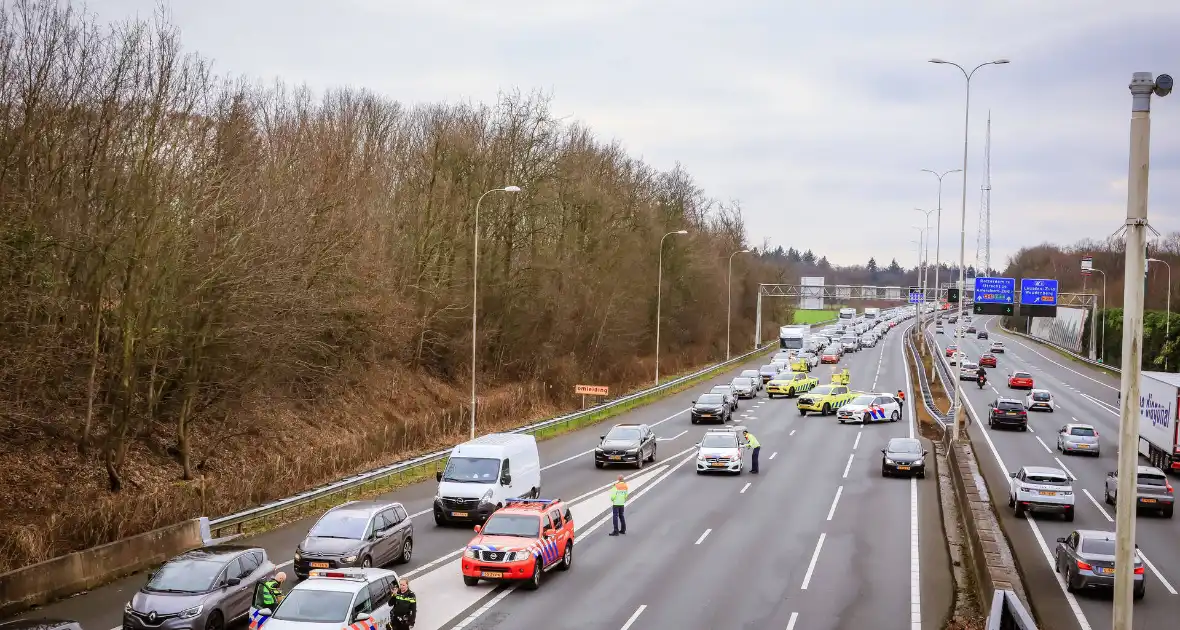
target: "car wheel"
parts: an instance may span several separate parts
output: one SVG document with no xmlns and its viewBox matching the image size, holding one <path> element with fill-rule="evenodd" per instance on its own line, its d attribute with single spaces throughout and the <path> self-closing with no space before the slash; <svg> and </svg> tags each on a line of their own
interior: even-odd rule
<svg viewBox="0 0 1180 630">
<path fill-rule="evenodd" d="M 205 625 L 205 630 L 224 630 L 224 617 L 220 611 L 213 611 L 208 618 Z"/>
<path fill-rule="evenodd" d="M 656 461 L 657 453 L 657 448 L 654 444 L 652 448 L 651 454 L 648 460 L 650 462 L 654 462 Z"/>
<path fill-rule="evenodd" d="M 595 467 L 599 469 L 605 468 L 604 467 L 604 462 L 596 461 L 595 462 Z M 694 423 L 695 425 L 695 420 Z"/>
<path fill-rule="evenodd" d="M 900 418 L 900 416 L 899 412 L 894 411 L 896 412 L 892 412 L 890 420 L 892 422 L 898 422 Z"/>
<path fill-rule="evenodd" d="M 361 568 L 371 568 L 372 566 L 372 562 L 371 558 L 366 556 L 362 561 L 361 566 Z"/>
<path fill-rule="evenodd" d="M 881 472 L 883 477 L 888 477 L 889 473 L 886 467 L 883 464 Z"/>
<path fill-rule="evenodd" d="M 1014 503 L 1014 512 L 1016 517 L 1019 518 L 1023 517 L 1025 513 L 1025 507 L 1018 503 Z"/>
<path fill-rule="evenodd" d="M 806 416 L 807 414 L 807 410 L 801 408 L 797 411 L 799 411 L 800 416 Z"/>
<path fill-rule="evenodd" d="M 1020 430 L 1023 432 L 1027 432 L 1028 428 L 1027 424 L 1023 424 L 1022 426 L 1021 424 Z"/>
<path fill-rule="evenodd" d="M 863 424 L 867 424 L 871 422 L 872 418 L 871 414 L 867 413 L 866 412 L 862 418 L 862 422 Z"/>
<path fill-rule="evenodd" d="M 825 403 L 821 411 L 821 416 L 824 416 L 829 415 L 830 411 L 830 405 Z"/>
<path fill-rule="evenodd" d="M 475 586 L 479 583 L 479 578 L 470 576 L 463 575 L 463 581 L 466 586 L 471 587 Z"/>
<path fill-rule="evenodd" d="M 435 525 L 440 527 L 445 525 L 445 522 L 440 512 L 435 511 L 434 514 L 434 519 Z"/>
<path fill-rule="evenodd" d="M 558 567 L 558 570 L 567 571 L 572 567 L 573 555 L 572 550 L 574 546 L 572 540 L 566 542 L 566 544 L 561 563 Z"/>
<path fill-rule="evenodd" d="M 994 429 L 995 427 L 995 423 L 993 419 L 989 418 L 989 422 L 988 424 L 989 428 Z"/>
<path fill-rule="evenodd" d="M 407 537 L 403 543 L 401 553 L 397 560 L 397 564 L 407 564 L 412 560 L 413 546 L 413 541 L 412 537 Z"/>
<path fill-rule="evenodd" d="M 1008 506 L 1011 507 L 1015 507 L 1015 496 L 1011 494 L 1009 495 L 1009 499 Z"/>
<path fill-rule="evenodd" d="M 540 560 L 536 559 L 534 562 L 534 569 L 532 575 L 528 581 L 524 585 L 525 590 L 536 590 L 539 588 L 541 581 L 541 576 L 542 572 Z"/>
<path fill-rule="evenodd" d="M 635 468 L 638 469 L 642 469 L 644 465 L 645 458 L 640 454 L 639 454 L 636 461 Z"/>
<path fill-rule="evenodd" d="M 768 399 L 774 399 L 774 394 L 770 393 L 767 394 Z"/>
<path fill-rule="evenodd" d="M 1163 508 L 1162 512 L 1162 516 L 1169 519 L 1173 518 L 1174 510 L 1174 506 Z"/>
<path fill-rule="evenodd" d="M 691 423 L 695 425 L 696 424 L 698 424 L 698 419 L 694 417 L 691 418 Z"/>
<path fill-rule="evenodd" d="M 1074 522 L 1074 509 L 1070 507 L 1064 514 L 1064 520 L 1067 522 Z"/>
</svg>

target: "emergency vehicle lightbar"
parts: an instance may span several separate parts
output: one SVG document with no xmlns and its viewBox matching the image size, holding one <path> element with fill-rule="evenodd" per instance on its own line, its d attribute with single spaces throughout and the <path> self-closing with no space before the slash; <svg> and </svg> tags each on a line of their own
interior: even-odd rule
<svg viewBox="0 0 1180 630">
<path fill-rule="evenodd" d="M 517 499 L 510 499 L 506 501 L 505 505 L 520 504 L 531 504 L 548 505 L 562 500 L 558 498 L 552 499 L 531 499 L 519 498 Z"/>
<path fill-rule="evenodd" d="M 337 569 L 335 570 L 313 570 L 309 572 L 309 577 L 358 580 L 367 581 L 367 578 L 362 570 L 358 569 Z"/>
</svg>

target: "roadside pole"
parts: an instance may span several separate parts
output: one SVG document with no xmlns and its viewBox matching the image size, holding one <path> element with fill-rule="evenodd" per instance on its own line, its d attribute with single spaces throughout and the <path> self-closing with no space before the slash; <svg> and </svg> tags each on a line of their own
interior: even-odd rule
<svg viewBox="0 0 1180 630">
<path fill-rule="evenodd" d="M 1124 282 L 1124 304 L 1120 414 L 1120 430 L 1116 516 L 1115 590 L 1113 606 L 1113 630 L 1132 630 L 1135 545 L 1137 472 L 1139 437 L 1139 383 L 1142 355 L 1144 286 L 1140 281 Z M 1125 277 L 1131 279 L 1143 278 L 1146 265 L 1146 235 L 1149 228 L 1147 214 L 1151 97 L 1153 93 L 1163 97 L 1171 91 L 1172 78 L 1165 74 L 1154 80 L 1151 73 L 1135 72 L 1129 87 L 1132 95 L 1127 210 L 1125 225 Z"/>
</svg>

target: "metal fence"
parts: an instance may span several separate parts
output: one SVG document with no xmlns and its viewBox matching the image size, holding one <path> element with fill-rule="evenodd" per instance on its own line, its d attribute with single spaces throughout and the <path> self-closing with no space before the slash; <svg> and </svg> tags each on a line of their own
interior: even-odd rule
<svg viewBox="0 0 1180 630">
<path fill-rule="evenodd" d="M 920 394 L 927 411 L 939 424 L 944 430 L 949 419 L 943 412 L 938 411 L 932 395 L 926 371 L 918 351 L 912 342 L 910 332 L 912 328 L 904 335 L 904 342 L 919 378 Z"/>
<path fill-rule="evenodd" d="M 994 593 L 991 606 L 986 624 L 986 630 L 1036 630 L 1037 628 L 1034 620 L 1015 593 L 1006 589 L 996 589 Z"/>
<path fill-rule="evenodd" d="M 448 448 L 355 475 L 302 493 L 222 517 L 209 519 L 210 533 L 213 538 L 220 538 L 223 532 L 230 530 L 240 533 L 246 523 L 273 516 L 280 513 L 314 503 L 329 496 L 377 485 L 392 477 L 403 476 L 425 465 L 440 463 L 448 457 L 452 449 Z M 566 426 L 607 410 L 629 404 L 654 394 L 671 390 L 705 376 L 714 371 L 742 363 L 777 346 L 777 342 L 766 344 L 755 350 L 650 388 L 643 389 L 591 407 L 515 429 L 510 433 L 535 433 Z M 825 324 L 835 320 L 816 323 Z"/>
</svg>

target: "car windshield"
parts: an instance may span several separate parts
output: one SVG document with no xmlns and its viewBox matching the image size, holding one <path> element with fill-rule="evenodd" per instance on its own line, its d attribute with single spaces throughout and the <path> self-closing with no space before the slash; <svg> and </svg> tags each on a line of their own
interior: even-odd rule
<svg viewBox="0 0 1180 630">
<path fill-rule="evenodd" d="M 1073 427 L 1070 431 L 1070 435 L 1092 437 L 1096 435 L 1094 429 L 1087 427 Z"/>
<path fill-rule="evenodd" d="M 697 400 L 697 405 L 719 405 L 724 401 L 723 396 L 719 394 L 710 394 L 701 395 Z"/>
<path fill-rule="evenodd" d="M 946 348 L 947 350 L 952 352 L 958 349 L 956 345 L 948 345 Z"/>
<path fill-rule="evenodd" d="M 1025 379 L 1031 378 L 1031 375 L 1025 372 L 1016 372 L 1013 376 L 1014 378 Z"/>
<path fill-rule="evenodd" d="M 875 398 L 874 396 L 858 396 L 852 400 L 849 404 L 853 405 L 857 405 L 866 406 L 871 404 Z"/>
<path fill-rule="evenodd" d="M 640 430 L 636 427 L 615 427 L 608 432 L 605 439 L 615 441 L 638 441 L 641 435 Z"/>
<path fill-rule="evenodd" d="M 494 483 L 499 479 L 500 463 L 499 459 L 489 458 L 453 457 L 449 460 L 442 480 L 463 483 Z"/>
<path fill-rule="evenodd" d="M 1066 486 L 1070 484 L 1070 481 L 1066 478 L 1062 476 L 1053 474 L 1045 474 L 1041 473 L 1035 474 L 1030 473 L 1026 475 L 1026 480 L 1032 483 L 1047 485 L 1057 485 Z"/>
<path fill-rule="evenodd" d="M 963 362 L 961 368 L 966 371 L 978 370 L 978 365 L 974 363 L 968 362 Z"/>
<path fill-rule="evenodd" d="M 369 520 L 368 515 L 349 511 L 339 511 L 326 513 L 311 529 L 308 534 L 309 537 L 330 538 L 357 540 L 363 539 Z"/>
<path fill-rule="evenodd" d="M 354 594 L 350 592 L 313 590 L 309 588 L 295 589 L 288 593 L 274 611 L 273 619 L 285 621 L 315 623 L 343 623 L 347 618 Z"/>
<path fill-rule="evenodd" d="M 846 336 L 842 338 L 842 342 L 846 344 L 855 343 L 857 340 L 857 338 L 853 336 Z"/>
<path fill-rule="evenodd" d="M 999 348 L 1003 347 L 1003 344 L 1000 342 L 994 342 L 992 345 L 993 348 Z"/>
<path fill-rule="evenodd" d="M 723 395 L 731 393 L 732 389 L 730 386 L 714 386 L 709 392 Z"/>
<path fill-rule="evenodd" d="M 755 377 L 759 375 L 758 370 L 745 370 L 740 374 L 744 377 Z"/>
<path fill-rule="evenodd" d="M 540 520 L 536 515 L 508 514 L 501 513 L 492 515 L 481 529 L 481 534 L 489 536 L 513 536 L 531 538 L 538 538 L 540 534 Z"/>
<path fill-rule="evenodd" d="M 753 383 L 750 379 L 746 378 L 739 377 L 734 379 L 731 385 L 736 388 L 745 388 L 752 387 Z"/>
<path fill-rule="evenodd" d="M 1081 553 L 1096 555 L 1107 555 L 1111 556 L 1115 555 L 1115 541 L 1110 539 L 1091 538 L 1087 538 L 1082 541 L 1080 549 Z"/>
<path fill-rule="evenodd" d="M 989 354 L 985 354 L 981 356 L 981 360 L 988 360 L 995 359 L 994 355 Z"/>
<path fill-rule="evenodd" d="M 1033 401 L 1037 401 L 1046 402 L 1050 400 L 1050 394 L 1047 392 L 1036 392 L 1032 394 Z"/>
<path fill-rule="evenodd" d="M 738 446 L 736 434 L 730 433 L 708 433 L 702 438 L 701 445 L 702 448 L 735 448 Z"/>
<path fill-rule="evenodd" d="M 887 447 L 888 452 L 895 453 L 917 453 L 921 452 L 921 444 L 916 440 L 907 439 L 891 440 Z"/>
<path fill-rule="evenodd" d="M 1002 401 L 997 404 L 998 409 L 1010 410 L 1014 410 L 1023 409 L 1023 404 L 1019 402 L 1013 401 Z"/>
<path fill-rule="evenodd" d="M 816 395 L 824 396 L 829 394 L 833 391 L 831 386 L 820 386 L 814 388 L 811 392 Z"/>
<path fill-rule="evenodd" d="M 165 564 L 152 574 L 144 590 L 159 592 L 188 593 L 198 593 L 210 591 L 226 562 L 206 559 L 186 559 L 174 560 Z"/>
<path fill-rule="evenodd" d="M 1165 477 L 1151 473 L 1140 473 L 1138 476 L 1138 484 L 1143 485 L 1156 486 L 1163 487 L 1167 485 L 1167 481 Z"/>
</svg>

